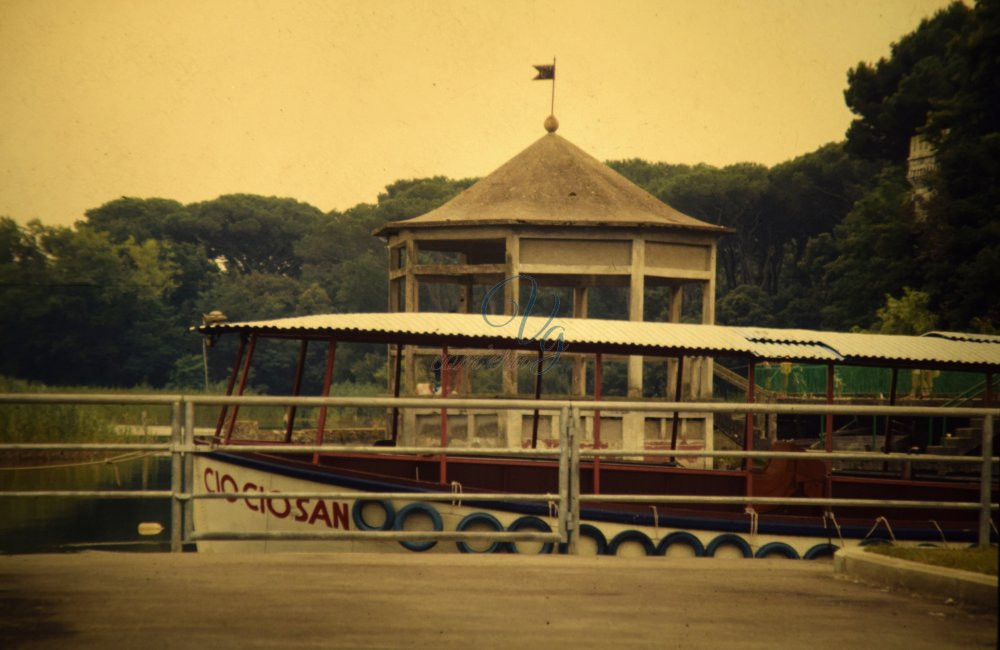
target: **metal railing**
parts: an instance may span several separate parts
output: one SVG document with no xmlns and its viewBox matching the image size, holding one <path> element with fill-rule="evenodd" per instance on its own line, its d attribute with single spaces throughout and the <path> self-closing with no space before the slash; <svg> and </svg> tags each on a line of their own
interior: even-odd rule
<svg viewBox="0 0 1000 650">
<path fill-rule="evenodd" d="M 0 443 L 0 451 L 143 451 L 171 456 L 170 490 L 41 490 L 0 492 L 0 497 L 17 498 L 60 497 L 91 498 L 171 498 L 171 550 L 180 551 L 186 542 L 217 540 L 259 540 L 528 541 L 565 543 L 570 553 L 576 553 L 581 502 L 789 505 L 843 507 L 947 508 L 979 511 L 978 544 L 989 545 L 992 512 L 999 506 L 991 502 L 992 466 L 1000 460 L 992 455 L 994 418 L 1000 414 L 1000 409 L 883 406 L 871 405 L 804 405 L 558 400 L 490 399 L 423 397 L 327 398 L 322 397 L 39 394 L 0 394 L 0 404 L 60 404 L 169 405 L 171 409 L 171 443 Z M 739 496 L 619 494 L 580 494 L 580 458 L 643 456 L 718 458 L 803 459 L 803 452 L 675 450 L 581 449 L 581 412 L 595 410 L 645 412 L 680 410 L 690 413 L 846 414 L 969 417 L 984 418 L 981 457 L 870 452 L 819 452 L 807 454 L 812 459 L 825 461 L 842 460 L 889 461 L 980 465 L 980 499 L 976 502 Z M 192 503 L 200 499 L 234 498 L 231 492 L 193 493 L 192 457 L 224 450 L 231 454 L 292 450 L 296 452 L 326 452 L 430 456 L 445 464 L 453 456 L 483 457 L 498 456 L 558 459 L 558 494 L 419 492 L 253 492 L 253 499 L 289 498 L 422 500 L 427 501 L 533 501 L 558 503 L 557 532 L 451 531 L 236 531 L 198 532 L 193 530 Z M 262 406 L 363 407 L 538 411 L 560 414 L 558 450 L 427 447 L 348 446 L 334 444 L 306 445 L 293 443 L 225 445 L 195 444 L 195 407 L 225 404 Z"/>
</svg>

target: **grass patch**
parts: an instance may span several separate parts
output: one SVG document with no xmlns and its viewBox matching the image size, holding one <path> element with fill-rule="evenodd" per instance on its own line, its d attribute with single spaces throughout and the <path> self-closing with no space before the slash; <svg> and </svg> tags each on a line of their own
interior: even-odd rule
<svg viewBox="0 0 1000 650">
<path fill-rule="evenodd" d="M 72 404 L 0 404 L 0 443 L 59 443 L 109 442 L 122 440 L 124 430 L 143 431 L 146 426 L 170 426 L 172 413 L 170 405 L 130 404 L 76 405 Z M 176 391 L 160 390 L 142 386 L 125 389 L 107 389 L 79 386 L 50 386 L 0 375 L 0 393 L 76 393 L 134 395 L 178 395 Z M 327 428 L 381 426 L 387 410 L 363 405 L 358 407 L 330 408 L 327 417 Z M 285 407 L 255 406 L 241 406 L 238 418 L 262 429 L 284 430 Z M 364 397 L 386 394 L 385 387 L 368 384 L 341 383 L 332 386 L 331 397 Z M 215 427 L 220 409 L 216 406 L 202 406 L 195 410 L 196 427 Z M 295 428 L 316 428 L 319 408 L 299 408 Z M 218 394 L 222 393 L 224 386 L 218 386 Z M 248 390 L 246 395 L 254 395 L 256 391 Z"/>
<path fill-rule="evenodd" d="M 949 568 L 961 569 L 995 576 L 998 575 L 998 552 L 995 546 L 983 548 L 950 549 L 921 547 L 904 547 L 885 545 L 866 546 L 866 551 L 900 559 Z"/>
</svg>

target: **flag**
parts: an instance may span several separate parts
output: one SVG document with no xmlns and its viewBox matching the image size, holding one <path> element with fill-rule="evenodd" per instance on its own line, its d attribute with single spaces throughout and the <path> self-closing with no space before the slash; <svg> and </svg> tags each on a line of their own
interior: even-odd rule
<svg viewBox="0 0 1000 650">
<path fill-rule="evenodd" d="M 547 65 L 534 65 L 537 71 L 537 75 L 533 80 L 555 80 L 555 64 L 549 64 Z"/>
</svg>

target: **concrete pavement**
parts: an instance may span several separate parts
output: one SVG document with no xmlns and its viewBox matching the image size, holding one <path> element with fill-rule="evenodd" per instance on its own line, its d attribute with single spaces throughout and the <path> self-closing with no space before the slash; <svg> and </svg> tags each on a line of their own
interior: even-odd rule
<svg viewBox="0 0 1000 650">
<path fill-rule="evenodd" d="M 878 646 L 880 650 L 996 647 L 997 612 L 960 608 L 941 599 L 876 588 L 835 575 L 830 561 L 688 559 L 493 555 L 284 554 L 252 555 L 85 553 L 81 554 L 0 556 L 0 648 L 246 648 L 285 647 L 385 648 L 408 647 L 459 648 L 574 647 L 699 648 L 837 648 Z"/>
</svg>

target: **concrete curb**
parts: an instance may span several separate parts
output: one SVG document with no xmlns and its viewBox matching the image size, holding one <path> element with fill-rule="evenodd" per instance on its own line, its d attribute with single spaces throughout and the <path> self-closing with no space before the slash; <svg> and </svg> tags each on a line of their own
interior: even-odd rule
<svg viewBox="0 0 1000 650">
<path fill-rule="evenodd" d="M 951 598 L 962 603 L 995 610 L 998 604 L 998 577 L 978 573 L 917 563 L 868 552 L 862 547 L 839 549 L 834 556 L 834 572 L 852 576 L 865 581 L 905 589 L 943 599 Z"/>
</svg>

